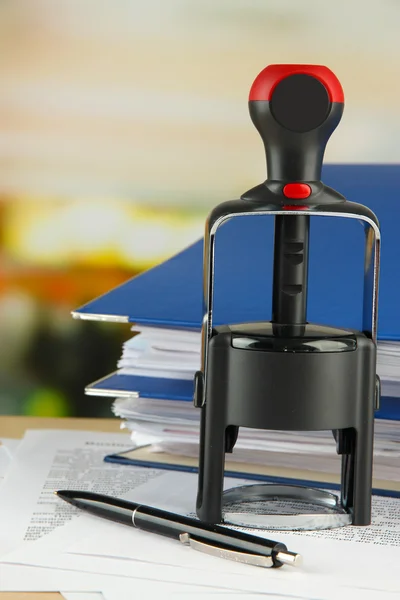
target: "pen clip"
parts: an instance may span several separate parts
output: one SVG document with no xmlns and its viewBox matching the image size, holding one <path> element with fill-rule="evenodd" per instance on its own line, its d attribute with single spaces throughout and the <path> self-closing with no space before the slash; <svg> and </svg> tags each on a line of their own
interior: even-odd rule
<svg viewBox="0 0 400 600">
<path fill-rule="evenodd" d="M 187 533 L 182 533 L 179 537 L 180 542 L 187 545 L 196 550 L 215 556 L 255 566 L 264 567 L 273 567 L 274 563 L 272 557 L 253 554 L 237 551 L 230 550 L 202 542 L 199 541 L 193 538 Z"/>
</svg>

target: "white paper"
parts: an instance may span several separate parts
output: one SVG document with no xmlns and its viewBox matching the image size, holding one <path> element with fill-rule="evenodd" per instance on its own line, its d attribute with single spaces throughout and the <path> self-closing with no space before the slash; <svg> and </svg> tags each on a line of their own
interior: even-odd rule
<svg viewBox="0 0 400 600">
<path fill-rule="evenodd" d="M 199 599 L 208 597 L 218 593 L 229 594 L 235 594 L 235 598 L 243 598 L 236 590 L 223 590 L 211 587 L 199 588 L 191 584 L 185 584 L 155 581 L 153 577 L 149 579 L 118 576 L 110 576 L 102 574 L 63 570 L 50 568 L 42 568 L 34 566 L 8 564 L 0 566 L 1 591 L 38 592 L 50 592 L 59 591 L 61 585 L 63 595 L 80 594 L 74 590 L 79 589 L 86 599 L 88 594 L 94 594 L 93 589 L 101 589 L 103 595 L 106 599 L 110 597 L 130 600 L 136 598 L 145 600 L 155 598 L 160 594 L 160 590 L 167 589 L 171 599 L 176 595 L 182 594 L 182 598 L 189 598 L 192 594 Z M 154 574 L 158 569 L 155 564 L 152 569 Z M 161 593 L 160 598 L 165 600 L 165 596 Z M 286 600 L 286 596 L 282 596 L 280 600 Z M 79 596 L 74 600 L 80 600 Z M 93 600 L 90 595 L 89 600 Z"/>
<path fill-rule="evenodd" d="M 52 492 L 56 489 L 80 487 L 117 495 L 157 475 L 156 471 L 144 469 L 129 469 L 103 462 L 103 455 L 124 449 L 130 442 L 126 435 L 90 432 L 36 430 L 28 431 L 23 441 L 12 441 L 7 447 L 18 448 L 7 480 L 3 483 L 0 495 L 0 552 L 4 553 L 11 548 L 29 546 L 34 542 L 24 540 L 42 537 L 79 512 L 68 505 L 61 506 Z M 6 591 L 67 591 L 86 590 L 91 593 L 97 586 L 105 583 L 118 589 L 119 578 L 58 570 L 54 572 L 47 568 L 0 564 L 0 589 Z"/>
<path fill-rule="evenodd" d="M 171 369 L 174 373 L 174 378 L 185 379 L 193 379 L 195 371 L 200 368 L 201 356 L 201 332 L 157 327 L 133 326 L 132 330 L 138 334 L 124 343 L 122 356 L 117 366 L 121 368 L 120 373 L 127 374 L 160 377 L 164 377 L 165 370 L 162 364 L 171 361 Z M 389 397 L 400 397 L 400 342 L 383 342 L 379 341 L 378 345 L 377 360 L 377 372 L 381 379 L 382 395 Z M 190 365 L 191 371 L 187 370 Z"/>
<path fill-rule="evenodd" d="M 67 600 L 103 600 L 105 599 L 104 595 L 100 592 L 60 592 L 64 599 Z"/>
<path fill-rule="evenodd" d="M 193 381 L 193 372 L 183 371 L 175 369 L 159 369 L 139 367 L 125 367 L 118 370 L 118 375 L 127 375 L 144 377 L 157 378 L 169 379 L 188 380 Z"/>
<path fill-rule="evenodd" d="M 31 546 L 6 557 L 7 561 L 57 568 L 112 574 L 134 579 L 147 578 L 156 581 L 195 585 L 200 590 L 207 591 L 207 586 L 239 590 L 243 592 L 281 594 L 299 598 L 333 600 L 340 598 L 362 599 L 395 598 L 400 589 L 398 566 L 400 555 L 399 500 L 382 498 L 374 500 L 375 525 L 371 528 L 343 528 L 340 535 L 352 541 L 334 539 L 338 531 L 300 534 L 273 532 L 266 533 L 269 537 L 287 543 L 289 549 L 301 553 L 305 560 L 302 568 L 263 569 L 204 555 L 171 540 L 86 515 L 72 522 Z M 167 473 L 126 495 L 139 502 L 151 504 L 179 512 L 193 512 L 197 476 L 180 473 Z M 385 546 L 379 538 L 390 527 L 392 536 L 386 536 Z M 360 531 L 370 538 L 369 543 L 360 543 Z M 387 521 L 390 516 L 392 525 Z"/>
<path fill-rule="evenodd" d="M 84 514 L 48 536 L 5 557 L 3 560 L 27 564 L 50 567 L 51 569 L 78 570 L 94 573 L 104 573 L 132 579 L 132 585 L 138 586 L 141 581 L 165 582 L 198 586 L 204 590 L 215 587 L 230 590 L 236 587 L 230 579 L 239 570 L 246 572 L 246 565 L 217 560 L 211 556 L 195 553 L 195 561 L 193 570 L 185 561 L 188 553 L 193 557 L 194 551 L 166 538 L 147 534 L 124 526 Z M 73 541 L 94 531 L 98 532 L 106 551 L 110 537 L 115 537 L 116 545 L 123 544 L 123 537 L 127 544 L 134 547 L 138 556 L 137 560 L 121 560 L 115 557 L 99 556 L 87 557 L 76 554 L 62 553 Z M 152 551 L 156 551 L 154 559 Z M 151 548 L 147 547 L 150 540 Z M 245 586 L 242 590 L 247 591 Z M 229 576 L 223 578 L 224 574 Z"/>
<path fill-rule="evenodd" d="M 147 585 L 146 580 L 160 583 L 165 581 L 174 584 L 196 586 L 197 590 L 206 593 L 216 587 L 228 590 L 261 592 L 265 590 L 265 579 L 261 578 L 257 585 L 253 585 L 254 571 L 262 570 L 201 554 L 182 546 L 177 542 L 151 535 L 99 519 L 92 516 L 84 515 L 45 537 L 6 558 L 15 562 L 47 566 L 53 574 L 59 568 L 85 571 L 102 574 L 106 573 L 131 578 L 132 589 L 142 588 Z M 116 536 L 117 546 L 121 537 L 128 534 L 127 544 L 135 547 L 140 559 L 134 561 L 100 557 L 87 557 L 70 554 L 62 554 L 63 550 L 74 540 L 95 530 L 99 533 L 103 543 L 107 546 L 110 536 Z M 176 506 L 180 491 L 170 487 L 170 479 L 167 473 L 160 478 L 160 483 L 157 489 L 161 505 L 170 499 Z M 271 593 L 291 594 L 293 582 L 283 582 L 276 570 L 268 570 L 268 588 Z M 158 553 L 155 563 L 151 553 L 162 545 L 161 557 Z M 151 546 L 149 553 L 147 547 L 142 557 L 142 545 L 147 546 L 150 541 Z M 303 596 L 298 598 L 319 598 L 319 595 Z M 186 564 L 188 556 L 191 564 Z M 135 495 L 140 500 L 140 493 Z"/>
<path fill-rule="evenodd" d="M 259 535 L 277 538 L 287 544 L 288 548 L 303 554 L 305 561 L 305 570 L 330 579 L 332 585 L 338 582 L 337 578 L 340 573 L 340 583 L 346 587 L 359 586 L 376 588 L 380 591 L 400 592 L 400 579 L 396 566 L 400 558 L 400 498 L 373 497 L 373 525 L 369 527 L 348 527 L 325 531 L 293 533 L 269 532 L 255 532 Z M 187 507 L 186 514 L 191 514 L 197 481 L 197 476 L 181 473 L 170 473 L 162 478 L 169 479 L 169 484 L 164 486 L 168 491 L 162 500 L 156 500 L 156 485 L 161 481 L 151 481 L 138 490 L 139 502 L 146 504 L 156 504 L 167 510 L 181 512 L 185 502 Z M 127 559 L 137 556 L 128 535 L 124 534 L 124 538 L 120 537 L 113 549 L 114 536 L 107 541 L 107 556 L 122 556 Z M 90 538 L 76 543 L 67 550 L 100 556 L 106 553 L 97 533 Z M 160 545 L 150 549 L 150 539 L 140 545 L 143 559 L 147 546 L 154 560 L 162 560 L 162 551 Z M 379 558 L 374 569 L 365 570 L 365 565 L 371 561 L 371 554 Z M 233 485 L 228 479 L 226 486 Z M 125 548 L 122 540 L 126 541 Z"/>
<path fill-rule="evenodd" d="M 259 593 L 244 592 L 229 590 L 215 589 L 211 588 L 206 591 L 200 589 L 194 586 L 186 585 L 169 584 L 165 583 L 160 584 L 153 582 L 149 588 L 149 595 L 142 598 L 145 600 L 149 599 L 171 600 L 178 598 L 185 600 L 193 598 L 197 600 L 224 600 L 232 597 L 236 600 L 254 600 L 261 597 Z M 106 589 L 102 592 L 105 600 L 136 600 L 136 596 L 133 596 L 132 589 L 121 590 Z M 266 581 L 266 589 L 261 595 L 268 600 L 309 600 L 309 597 L 295 595 L 292 593 L 288 595 L 280 593 L 276 594 L 268 591 L 268 586 Z"/>
<path fill-rule="evenodd" d="M 8 455 L 10 459 L 13 457 L 21 441 L 20 439 L 10 438 L 1 438 L 0 441 L 0 448 L 4 449 L 5 451 Z"/>
<path fill-rule="evenodd" d="M 94 478 L 92 488 L 108 493 L 120 494 L 131 486 L 133 474 L 135 484 L 146 481 L 152 473 L 156 476 L 157 472 L 146 469 L 127 469 L 123 467 L 102 463 L 104 454 L 124 449 L 127 437 L 120 434 L 94 434 L 82 432 L 37 431 L 28 433 L 23 443 L 10 481 L 7 482 L 7 488 L 1 498 L 0 506 L 5 507 L 7 494 L 10 498 L 16 492 L 18 517 L 21 520 L 25 506 L 19 502 L 28 490 L 32 493 L 34 487 L 39 484 L 39 503 L 48 500 L 48 493 L 51 494 L 51 501 L 57 503 L 51 492 L 55 489 L 70 487 L 88 487 L 90 477 Z M 124 579 L 98 574 L 84 573 L 16 565 L 0 565 L 0 586 L 2 590 L 23 591 L 45 591 L 71 590 L 70 598 L 74 598 L 74 590 L 89 590 L 83 594 L 85 598 L 94 589 L 107 585 L 117 593 L 126 592 Z M 50 505 L 48 512 L 43 516 L 42 530 L 38 533 L 36 522 L 33 537 L 46 538 L 45 531 L 53 530 L 60 524 L 54 513 L 54 507 Z M 144 597 L 153 597 L 153 592 L 158 593 L 159 587 L 154 590 L 154 581 L 141 579 L 135 582 L 135 592 Z M 170 584 L 171 598 L 180 592 L 180 584 Z M 59 501 L 59 506 L 63 512 L 71 510 L 70 506 Z M 133 591 L 131 582 L 127 589 L 129 594 Z M 29 547 L 33 542 L 26 542 L 22 544 Z M 164 582 L 155 585 L 163 587 Z"/>
<path fill-rule="evenodd" d="M 5 447 L 1 446 L 0 447 L 0 483 L 4 478 L 7 471 L 9 467 L 11 462 L 11 458 L 8 452 Z"/>
<path fill-rule="evenodd" d="M 309 478 L 314 479 L 317 472 L 321 478 L 328 474 L 340 476 L 341 458 L 337 453 L 335 441 L 331 432 L 327 431 L 306 432 L 270 431 L 245 428 L 241 428 L 233 452 L 229 456 L 229 461 L 236 464 L 239 470 L 242 463 L 301 471 L 311 471 Z M 195 409 L 186 402 L 149 400 L 148 407 L 144 398 L 118 398 L 113 404 L 113 411 L 117 416 L 130 419 L 123 422 L 123 427 L 131 430 L 132 445 L 136 447 L 148 443 L 142 439 L 151 441 L 151 447 L 147 450 L 152 453 L 152 459 L 157 462 L 159 454 L 166 454 L 197 459 L 199 454 L 199 423 L 195 423 L 193 417 L 199 418 Z M 374 458 L 373 475 L 376 482 L 375 487 L 381 487 L 380 481 L 388 483 L 383 486 L 399 489 L 400 475 L 400 422 L 378 419 L 375 424 Z M 137 413 L 132 415 L 135 406 Z M 126 411 L 126 406 L 132 407 Z"/>
<path fill-rule="evenodd" d="M 146 595 L 139 596 L 136 580 L 133 585 L 127 586 L 124 590 L 121 586 L 119 589 L 105 587 L 102 592 L 105 600 L 136 600 L 136 598 L 146 600 L 172 600 L 177 597 L 186 600 L 193 597 L 197 600 L 223 600 L 227 598 L 233 597 L 238 600 L 245 600 L 250 599 L 254 600 L 255 594 L 231 590 L 225 590 L 214 588 L 200 589 L 194 585 L 173 583 L 148 581 L 144 583 L 140 581 L 139 588 L 141 593 Z M 293 595 L 289 596 L 280 594 L 278 595 L 266 593 L 268 600 L 293 600 Z M 308 600 L 303 597 L 301 600 Z"/>
<path fill-rule="evenodd" d="M 125 591 L 127 587 L 132 590 L 132 582 L 130 578 L 129 579 L 119 576 L 112 576 L 102 573 L 94 573 L 47 568 L 47 567 L 42 568 L 35 566 L 27 566 L 19 564 L 4 564 L 0 563 L 0 591 L 17 592 L 57 592 L 63 590 L 66 592 L 74 592 L 78 590 L 91 593 L 93 590 L 106 588 Z M 135 590 L 145 593 L 146 591 L 147 581 L 139 582 L 139 586 L 135 581 Z M 144 594 L 142 597 L 147 598 Z"/>
<path fill-rule="evenodd" d="M 18 446 L 21 440 L 10 438 L 0 438 L 0 483 L 4 478 L 9 467 L 10 467 L 12 458 L 15 453 Z"/>
<path fill-rule="evenodd" d="M 143 345 L 148 345 L 148 343 L 157 348 L 168 350 L 172 348 L 182 351 L 189 350 L 199 353 L 201 341 L 201 331 L 161 327 L 156 327 L 141 325 L 135 325 L 130 329 L 138 334 L 123 344 L 129 347 L 132 345 L 136 345 L 138 337 Z"/>
<path fill-rule="evenodd" d="M 42 536 L 68 521 L 80 511 L 71 506 L 59 503 L 53 492 L 58 489 L 77 488 L 118 495 L 123 494 L 160 473 L 154 470 L 129 468 L 102 462 L 104 457 L 108 453 L 126 449 L 131 445 L 127 435 L 92 432 L 53 430 L 29 430 L 18 447 L 12 462 L 12 467 L 2 485 L 0 497 L 0 556 L 13 549 L 23 542 L 29 542 Z"/>
<path fill-rule="evenodd" d="M 143 327 L 137 328 L 133 330 L 140 333 L 124 343 L 122 355 L 117 364 L 120 374 L 183 379 L 193 379 L 193 374 L 200 366 L 200 333 L 191 331 L 175 330 L 161 328 Z"/>
</svg>

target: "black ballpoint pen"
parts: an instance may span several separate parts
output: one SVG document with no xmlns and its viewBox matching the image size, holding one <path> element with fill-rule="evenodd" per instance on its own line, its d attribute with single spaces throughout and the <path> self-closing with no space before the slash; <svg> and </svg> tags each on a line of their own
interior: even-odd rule
<svg viewBox="0 0 400 600">
<path fill-rule="evenodd" d="M 112 521 L 135 527 L 148 532 L 155 533 L 175 539 L 196 549 L 215 556 L 262 567 L 280 567 L 284 564 L 297 566 L 302 562 L 299 554 L 288 551 L 284 544 L 242 532 L 233 530 L 217 525 L 209 525 L 198 520 L 151 507 L 119 499 L 105 495 L 82 491 L 62 490 L 54 493 L 61 499 L 85 511 Z"/>
</svg>

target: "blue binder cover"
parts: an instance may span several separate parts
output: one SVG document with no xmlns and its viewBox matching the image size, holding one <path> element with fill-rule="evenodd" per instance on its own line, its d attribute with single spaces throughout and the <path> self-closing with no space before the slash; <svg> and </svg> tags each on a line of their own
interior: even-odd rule
<svg viewBox="0 0 400 600">
<path fill-rule="evenodd" d="M 146 398 L 185 401 L 190 401 L 193 399 L 194 387 L 193 380 L 179 380 L 167 378 L 156 378 L 119 374 L 116 372 L 91 384 L 85 388 L 85 393 L 89 395 L 118 397 L 131 396 Z"/>
<path fill-rule="evenodd" d="M 264 474 L 258 474 L 241 471 L 239 464 L 237 470 L 226 469 L 224 475 L 228 477 L 286 485 L 302 485 L 308 487 L 335 490 L 340 490 L 340 484 L 313 480 L 297 479 L 293 478 L 272 476 Z M 107 455 L 104 459 L 105 462 L 120 464 L 127 466 L 137 466 L 158 469 L 172 470 L 193 473 L 198 473 L 198 467 L 193 465 L 175 462 L 171 463 L 147 459 L 137 459 L 124 456 L 125 453 Z M 375 495 L 400 498 L 400 492 L 395 490 L 387 489 L 373 488 L 371 492 Z M 134 449 L 128 453 L 133 453 Z"/>
<path fill-rule="evenodd" d="M 192 402 L 193 398 L 194 388 L 193 380 L 180 380 L 144 377 L 129 375 L 119 375 L 115 373 L 110 376 L 103 378 L 92 384 L 85 390 L 88 395 L 117 397 L 132 396 L 146 398 L 172 400 L 187 402 Z M 395 420 L 400 420 L 400 402 L 398 398 L 382 397 L 380 410 L 375 413 L 376 418 Z"/>
<path fill-rule="evenodd" d="M 202 274 L 203 242 L 199 241 L 164 263 L 132 279 L 75 311 L 74 317 L 122 321 L 171 327 L 199 328 L 202 320 Z M 222 226 L 216 235 L 214 324 L 267 320 L 271 315 L 273 220 L 270 216 L 231 220 Z M 308 321 L 342 327 L 361 329 L 364 235 L 363 227 L 354 220 L 314 216 L 311 220 L 308 313 Z M 398 308 L 400 297 L 400 250 L 398 229 L 400 221 L 400 165 L 325 165 L 323 172 L 324 182 L 341 192 L 350 200 L 367 205 L 378 215 L 382 232 L 382 251 L 378 335 L 379 340 L 400 340 L 400 312 Z"/>
</svg>

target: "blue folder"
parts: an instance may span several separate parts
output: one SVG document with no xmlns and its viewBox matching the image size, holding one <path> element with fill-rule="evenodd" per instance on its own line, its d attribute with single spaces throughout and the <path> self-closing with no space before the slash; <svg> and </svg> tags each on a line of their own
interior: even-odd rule
<svg viewBox="0 0 400 600">
<path fill-rule="evenodd" d="M 179 380 L 159 378 L 141 377 L 114 373 L 90 385 L 89 395 L 116 397 L 133 396 L 144 398 L 150 398 L 164 400 L 173 400 L 185 402 L 193 402 L 194 385 L 192 380 Z M 376 412 L 376 417 L 381 419 L 400 420 L 400 401 L 398 398 L 382 397 L 380 410 Z"/>
<path fill-rule="evenodd" d="M 147 324 L 170 327 L 199 328 L 202 320 L 202 274 L 203 242 L 199 241 L 164 263 L 134 278 L 78 309 L 73 313 L 75 317 Z M 214 322 L 218 324 L 270 319 L 272 303 L 272 266 L 273 220 L 270 216 L 233 219 L 221 227 L 216 236 Z M 364 235 L 363 226 L 354 220 L 314 216 L 311 220 L 308 309 L 307 320 L 339 327 L 361 328 Z M 324 182 L 344 194 L 348 199 L 369 206 L 379 217 L 382 233 L 382 251 L 378 332 L 378 340 L 400 341 L 400 247 L 399 243 L 400 205 L 400 165 L 326 165 L 323 172 Z"/>
<path fill-rule="evenodd" d="M 116 321 L 170 327 L 200 329 L 203 313 L 202 301 L 203 241 L 201 240 L 162 264 L 130 280 L 73 312 L 76 318 Z M 214 324 L 267 320 L 271 318 L 272 298 L 273 220 L 270 216 L 231 220 L 220 228 L 216 237 L 215 272 Z M 361 329 L 364 250 L 364 229 L 356 220 L 314 216 L 311 220 L 308 309 L 307 316 L 309 321 L 341 327 Z M 398 228 L 400 223 L 400 165 L 325 165 L 323 172 L 323 181 L 344 194 L 348 199 L 368 206 L 378 215 L 382 233 L 382 250 L 378 331 L 378 340 L 400 341 L 400 249 Z M 191 381 L 178 382 L 121 375 L 113 373 L 87 386 L 86 394 L 113 396 L 136 395 L 147 397 L 188 400 L 192 399 L 193 385 Z M 383 397 L 381 410 L 377 415 L 382 418 L 400 418 L 400 401 Z"/>
<path fill-rule="evenodd" d="M 105 462 L 118 464 L 126 466 L 143 467 L 154 469 L 161 469 L 193 473 L 198 474 L 198 467 L 195 460 L 188 460 L 183 457 L 181 462 L 177 458 L 172 462 L 168 462 L 169 457 L 165 455 L 164 460 L 160 460 L 160 454 L 156 455 L 149 454 L 145 457 L 135 458 L 135 448 L 129 451 L 129 457 L 126 456 L 126 452 L 117 453 L 108 455 L 104 458 Z M 307 487 L 339 491 L 341 485 L 337 482 L 330 482 L 322 479 L 303 479 L 273 476 L 261 473 L 247 472 L 241 463 L 224 469 L 224 476 L 233 478 L 246 479 L 252 481 L 285 485 L 301 485 Z M 372 488 L 372 495 L 400 498 L 400 491 L 392 490 L 388 481 L 388 488 Z M 158 460 L 153 458 L 158 455 Z M 138 451 L 142 450 L 139 446 Z"/>
<path fill-rule="evenodd" d="M 159 399 L 183 401 L 191 401 L 193 398 L 194 386 L 193 380 L 179 380 L 168 378 L 155 378 L 121 374 L 116 372 L 91 384 L 84 391 L 89 395 L 118 397 L 131 396 Z"/>
<path fill-rule="evenodd" d="M 202 239 L 164 263 L 134 278 L 78 309 L 73 313 L 76 318 L 105 320 L 138 324 L 199 329 L 203 318 L 202 295 L 202 276 L 203 242 Z M 271 314 L 273 237 L 273 219 L 267 216 L 231 220 L 218 231 L 216 242 L 215 275 L 214 324 L 268 320 Z M 361 317 L 364 251 L 364 232 L 362 226 L 352 220 L 315 217 L 311 222 L 310 272 L 307 320 L 340 327 L 361 328 Z M 377 214 L 382 229 L 382 254 L 378 334 L 378 340 L 400 341 L 400 318 L 398 309 L 400 298 L 400 249 L 398 227 L 400 220 L 400 165 L 326 165 L 323 170 L 323 181 L 342 193 L 350 200 L 367 205 Z M 88 386 L 86 390 L 89 394 L 120 396 L 136 394 L 137 396 L 191 402 L 193 394 L 193 382 L 123 375 L 115 373 Z M 197 472 L 197 467 L 133 458 L 128 459 L 121 454 L 108 455 L 106 462 Z M 400 403 L 398 399 L 383 397 L 377 418 L 400 420 Z M 277 478 L 232 470 L 226 471 L 225 476 L 277 482 Z M 299 483 L 317 487 L 337 489 L 339 485 L 312 481 L 299 481 L 280 478 L 281 483 Z M 374 493 L 399 496 L 398 492 L 378 489 Z"/>
</svg>

